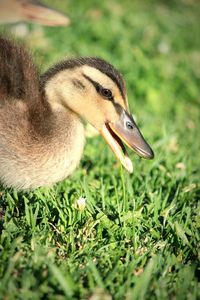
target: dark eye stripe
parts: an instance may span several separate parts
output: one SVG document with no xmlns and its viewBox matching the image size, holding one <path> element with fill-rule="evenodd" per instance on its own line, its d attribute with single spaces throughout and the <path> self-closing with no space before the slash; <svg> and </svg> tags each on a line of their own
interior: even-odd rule
<svg viewBox="0 0 200 300">
<path fill-rule="evenodd" d="M 97 91 L 99 94 L 99 92 L 102 87 L 99 83 L 93 80 L 88 76 L 84 74 L 83 75 L 89 82 L 93 84 L 93 85 Z"/>
<path fill-rule="evenodd" d="M 92 79 L 88 76 L 84 74 L 83 75 L 88 81 L 92 83 L 95 88 L 97 92 L 107 99 L 109 100 L 113 100 L 113 98 L 112 94 L 110 90 L 106 89 L 101 85 L 97 82 Z M 107 91 L 105 90 L 110 91 L 111 94 L 107 95 L 109 96 L 104 95 L 104 91 Z"/>
</svg>

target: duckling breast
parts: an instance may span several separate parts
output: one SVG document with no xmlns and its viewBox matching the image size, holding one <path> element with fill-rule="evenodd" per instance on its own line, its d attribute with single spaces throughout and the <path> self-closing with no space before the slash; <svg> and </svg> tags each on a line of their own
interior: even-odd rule
<svg viewBox="0 0 200 300">
<path fill-rule="evenodd" d="M 69 115 L 65 112 L 60 112 L 56 114 L 56 118 L 54 126 L 51 132 L 45 137 L 37 136 L 32 130 L 25 107 L 22 107 L 17 110 L 12 107 L 7 107 L 0 111 L 0 180 L 4 185 L 20 189 L 31 189 L 43 186 L 49 186 L 71 175 L 80 162 L 84 146 L 84 130 L 83 125 L 77 117 Z"/>
</svg>

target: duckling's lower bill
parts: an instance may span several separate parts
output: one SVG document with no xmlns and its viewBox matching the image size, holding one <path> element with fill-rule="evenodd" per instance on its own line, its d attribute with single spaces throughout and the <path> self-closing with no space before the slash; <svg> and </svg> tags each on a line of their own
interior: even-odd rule
<svg viewBox="0 0 200 300">
<path fill-rule="evenodd" d="M 113 151 L 116 156 L 120 161 L 127 171 L 131 173 L 133 170 L 133 166 L 131 161 L 127 153 L 123 143 L 124 143 L 133 150 L 140 156 L 147 159 L 153 159 L 154 155 L 153 151 L 149 145 L 145 140 L 139 129 L 136 124 L 132 116 L 123 109 L 117 122 L 111 122 L 104 124 L 102 128 L 101 133 Z"/>
</svg>

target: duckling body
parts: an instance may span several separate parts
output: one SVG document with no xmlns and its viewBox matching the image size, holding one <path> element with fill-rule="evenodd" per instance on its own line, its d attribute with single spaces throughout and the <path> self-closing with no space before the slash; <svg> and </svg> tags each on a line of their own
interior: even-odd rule
<svg viewBox="0 0 200 300">
<path fill-rule="evenodd" d="M 83 58 L 64 61 L 50 68 L 44 75 L 40 76 L 29 54 L 24 47 L 4 38 L 0 38 L 0 162 L 0 182 L 8 186 L 20 189 L 27 189 L 50 185 L 65 178 L 71 174 L 77 166 L 81 158 L 84 146 L 84 129 L 81 119 L 85 119 L 93 125 L 104 137 L 116 155 L 127 169 L 131 166 L 124 148 L 116 135 L 119 130 L 119 135 L 131 142 L 132 137 L 137 139 L 137 149 L 144 156 L 153 156 L 136 126 L 132 134 L 124 125 L 126 120 L 134 126 L 136 125 L 127 112 L 127 101 L 124 84 L 121 76 L 115 68 L 103 60 L 96 58 Z M 123 157 L 120 152 L 124 152 Z M 132 148 L 136 147 L 131 144 Z"/>
<path fill-rule="evenodd" d="M 84 143 L 84 127 L 79 117 L 71 111 L 59 104 L 51 106 L 40 91 L 39 83 L 39 75 L 28 53 L 24 51 L 22 47 L 12 44 L 9 40 L 0 39 L 0 65 L 1 69 L 0 82 L 0 179 L 4 184 L 22 189 L 33 188 L 40 186 L 45 186 L 61 180 L 71 174 L 78 164 L 82 155 Z"/>
<path fill-rule="evenodd" d="M 35 188 L 39 186 L 48 186 L 69 176 L 74 170 L 79 163 L 83 151 L 84 143 L 84 128 L 80 120 L 77 116 L 73 115 L 60 107 L 50 112 L 51 116 L 44 116 L 47 118 L 53 118 L 53 123 L 48 132 L 37 132 L 37 128 L 33 128 L 28 117 L 28 109 L 27 105 L 17 99 L 14 104 L 6 106 L 0 109 L 0 177 L 2 182 L 8 186 L 12 186 L 21 189 Z"/>
</svg>

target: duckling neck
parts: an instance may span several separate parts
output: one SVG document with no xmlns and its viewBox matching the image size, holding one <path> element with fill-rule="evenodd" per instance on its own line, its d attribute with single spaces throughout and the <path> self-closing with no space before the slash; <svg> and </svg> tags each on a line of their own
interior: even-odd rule
<svg viewBox="0 0 200 300">
<path fill-rule="evenodd" d="M 61 90 L 59 79 L 57 82 L 57 76 L 54 77 L 49 81 L 42 85 L 41 99 L 43 109 L 38 109 L 38 117 L 39 121 L 37 121 L 37 116 L 32 109 L 34 116 L 32 124 L 34 123 L 34 128 L 40 144 L 40 150 L 44 153 L 43 162 L 40 162 L 40 167 L 44 162 L 44 172 L 48 174 L 48 181 L 46 176 L 41 176 L 41 182 L 44 178 L 44 183 L 39 182 L 41 186 L 48 185 L 61 180 L 70 175 L 79 164 L 83 151 L 85 140 L 84 126 L 79 116 L 66 105 L 67 101 L 63 102 L 62 96 L 57 92 Z M 71 93 L 70 88 L 67 94 L 70 98 Z M 66 91 L 67 86 L 65 88 Z"/>
<path fill-rule="evenodd" d="M 44 156 L 43 160 L 45 167 L 45 172 L 48 171 L 48 176 L 44 176 L 42 177 L 49 181 L 41 185 L 48 185 L 61 180 L 65 178 L 71 174 L 79 164 L 83 151 L 85 140 L 84 127 L 80 119 L 77 115 L 67 108 L 60 104 L 49 101 L 49 103 L 51 110 L 48 127 L 49 129 L 48 133 L 42 141 L 41 146 L 41 150 L 43 150 Z"/>
<path fill-rule="evenodd" d="M 42 186 L 49 186 L 71 175 L 80 162 L 84 146 L 84 128 L 82 123 L 78 116 L 66 108 L 61 105 L 49 105 L 48 111 L 49 115 L 43 112 L 43 120 L 41 119 L 42 115 L 40 109 L 47 110 L 42 106 L 35 111 L 36 118 L 33 123 L 28 116 L 27 109 L 24 103 L 16 102 L 17 107 L 12 109 L 8 106 L 2 117 L 2 122 L 6 127 L 2 129 L 2 136 L 0 131 L 0 178 L 5 185 L 21 189 L 30 189 Z M 38 119 L 38 127 L 35 126 Z M 3 134 L 4 130 L 8 135 Z M 7 116 L 11 119 L 7 121 Z M 12 126 L 6 126 L 8 124 L 12 124 Z M 1 147 L 1 142 L 4 146 Z"/>
<path fill-rule="evenodd" d="M 34 163 L 31 167 L 34 174 L 34 178 L 31 178 L 31 187 L 50 185 L 65 178 L 71 174 L 79 164 L 83 151 L 85 139 L 84 128 L 80 118 L 77 114 L 69 109 L 68 106 L 63 104 L 62 98 L 59 94 L 60 88 L 61 90 L 60 83 L 55 76 L 50 80 L 41 86 L 41 95 L 39 107 L 35 106 L 35 101 L 33 107 L 29 107 L 30 117 L 30 123 L 33 130 L 32 138 L 30 143 L 32 144 L 32 159 L 34 155 Z M 70 98 L 70 89 L 67 94 Z"/>
</svg>

